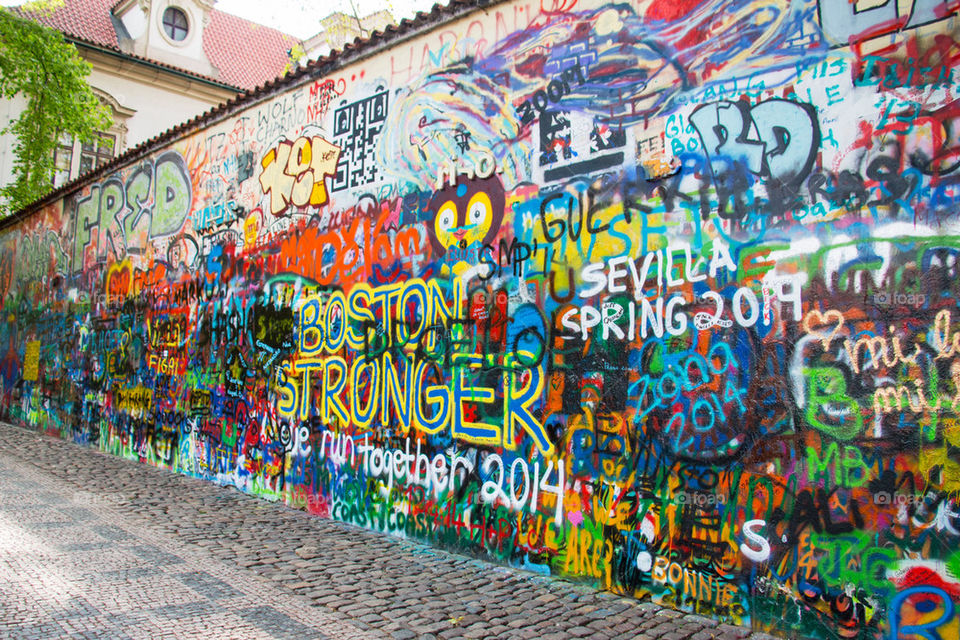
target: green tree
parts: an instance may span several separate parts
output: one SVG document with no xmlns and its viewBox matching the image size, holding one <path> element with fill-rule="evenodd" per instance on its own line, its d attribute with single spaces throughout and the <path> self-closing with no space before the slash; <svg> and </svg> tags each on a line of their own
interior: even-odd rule
<svg viewBox="0 0 960 640">
<path fill-rule="evenodd" d="M 109 111 L 99 101 L 86 82 L 92 66 L 80 58 L 76 48 L 65 40 L 59 32 L 18 16 L 3 7 L 0 11 L 0 96 L 9 99 L 19 94 L 27 100 L 27 108 L 0 133 L 11 133 L 16 137 L 13 181 L 0 189 L 0 214 L 7 214 L 20 209 L 51 191 L 54 166 L 54 151 L 61 136 L 71 136 L 89 142 L 96 131 L 108 128 L 111 122 Z M 32 11 L 48 10 L 51 5 L 47 4 L 24 9 Z"/>
</svg>

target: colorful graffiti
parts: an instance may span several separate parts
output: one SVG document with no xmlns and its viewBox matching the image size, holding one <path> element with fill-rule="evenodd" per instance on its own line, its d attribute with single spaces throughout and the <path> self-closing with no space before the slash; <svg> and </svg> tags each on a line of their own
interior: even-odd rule
<svg viewBox="0 0 960 640">
<path fill-rule="evenodd" d="M 298 85 L 296 81 L 4 227 L 0 234 L 1 345 L 0 407 L 7 418 L 108 452 L 225 484 L 331 518 L 656 602 L 786 637 L 943 639 L 960 638 L 960 225 L 960 139 L 958 133 L 960 1 L 668 0 L 515 2 L 493 4 Z"/>
</svg>

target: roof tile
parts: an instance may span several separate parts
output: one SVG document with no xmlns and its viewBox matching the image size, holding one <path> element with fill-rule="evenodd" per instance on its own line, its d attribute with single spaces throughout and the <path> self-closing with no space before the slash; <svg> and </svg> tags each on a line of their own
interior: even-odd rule
<svg viewBox="0 0 960 640">
<path fill-rule="evenodd" d="M 221 71 L 221 80 L 230 84 L 251 90 L 282 75 L 289 61 L 288 51 L 300 41 L 296 38 L 272 28 L 257 24 L 231 14 L 214 9 L 211 13 L 204 41 L 204 51 L 212 65 Z"/>
<path fill-rule="evenodd" d="M 26 10 L 22 7 L 14 7 L 13 12 L 55 29 L 68 35 L 75 36 L 99 45 L 119 50 L 117 35 L 111 19 L 112 4 L 117 0 L 66 0 L 64 4 L 52 12 L 46 10 L 32 11 Z"/>
</svg>

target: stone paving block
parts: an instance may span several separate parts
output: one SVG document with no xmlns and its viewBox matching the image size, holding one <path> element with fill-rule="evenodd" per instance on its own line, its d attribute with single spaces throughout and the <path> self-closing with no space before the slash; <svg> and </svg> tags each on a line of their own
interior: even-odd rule
<svg viewBox="0 0 960 640">
<path fill-rule="evenodd" d="M 584 618 L 584 626 L 586 626 L 597 631 L 612 629 L 615 626 L 612 624 L 613 620 Z"/>
<path fill-rule="evenodd" d="M 127 539 L 131 538 L 131 534 L 118 527 L 100 525 L 91 527 L 90 529 L 102 537 L 112 541 Z"/>
<path fill-rule="evenodd" d="M 661 622 L 658 624 L 650 624 L 642 626 L 642 632 L 649 634 L 658 638 L 667 633 L 669 633 L 675 630 L 676 626 L 667 621 L 668 622 Z"/>
<path fill-rule="evenodd" d="M 44 521 L 40 522 L 29 523 L 27 526 L 36 529 L 63 529 L 73 525 L 73 522 L 61 521 Z"/>
<path fill-rule="evenodd" d="M 60 549 L 67 552 L 90 551 L 94 551 L 106 549 L 112 545 L 108 542 L 102 541 L 101 542 L 83 543 L 70 543 L 58 545 Z"/>
<path fill-rule="evenodd" d="M 148 609 L 149 613 L 168 618 L 183 618 L 191 616 L 209 616 L 217 611 L 216 609 L 208 603 L 198 602 L 181 604 L 161 606 Z"/>
<path fill-rule="evenodd" d="M 154 567 L 142 566 L 116 570 L 104 571 L 99 574 L 105 579 L 114 578 L 122 578 L 127 581 L 139 578 L 156 576 L 162 573 L 160 569 Z"/>
<path fill-rule="evenodd" d="M 479 621 L 469 625 L 457 625 L 460 629 L 460 636 L 467 638 L 481 638 L 488 634 L 489 629 L 489 625 L 483 621 Z"/>
<path fill-rule="evenodd" d="M 748 629 L 726 624 L 719 624 L 716 628 L 721 634 L 722 638 L 741 639 L 748 637 L 752 632 Z"/>
<path fill-rule="evenodd" d="M 689 623 L 695 623 L 703 627 L 715 627 L 719 624 L 717 620 L 696 614 L 684 614 L 684 620 Z"/>
<path fill-rule="evenodd" d="M 165 552 L 152 545 L 142 544 L 129 547 L 130 551 L 135 555 L 144 560 L 157 565 L 182 564 L 185 560 L 174 554 Z"/>
<path fill-rule="evenodd" d="M 566 633 L 573 637 L 584 637 L 592 635 L 594 632 L 594 630 L 587 627 L 581 626 L 577 626 L 565 629 Z"/>
<path fill-rule="evenodd" d="M 627 603 L 618 603 L 621 608 L 618 612 L 616 609 L 617 605 L 613 605 L 609 607 L 611 610 L 618 614 L 632 609 L 634 611 L 641 614 L 650 615 L 660 611 L 664 608 L 651 602 L 641 602 L 632 606 Z"/>
<path fill-rule="evenodd" d="M 177 574 L 176 576 L 181 582 L 200 594 L 213 600 L 232 597 L 240 594 L 235 588 L 203 571 L 195 571 L 193 572 Z"/>
<path fill-rule="evenodd" d="M 305 639 L 314 638 L 324 639 L 328 637 L 320 632 L 296 621 L 291 619 L 280 611 L 268 606 L 261 606 L 237 611 L 240 616 L 262 630 L 277 638 Z"/>
</svg>

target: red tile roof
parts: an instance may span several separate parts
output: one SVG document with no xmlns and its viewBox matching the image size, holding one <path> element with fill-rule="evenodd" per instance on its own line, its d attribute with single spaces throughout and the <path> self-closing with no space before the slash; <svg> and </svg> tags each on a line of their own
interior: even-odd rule
<svg viewBox="0 0 960 640">
<path fill-rule="evenodd" d="M 66 0 L 64 4 L 52 12 L 46 10 L 26 11 L 21 7 L 13 7 L 12 10 L 16 13 L 69 35 L 74 36 L 105 47 L 119 50 L 117 37 L 111 17 L 111 9 L 116 0 Z"/>
<path fill-rule="evenodd" d="M 210 14 L 210 21 L 205 27 L 203 49 L 209 61 L 220 73 L 219 77 L 211 78 L 175 67 L 170 68 L 222 84 L 226 84 L 249 91 L 283 74 L 288 60 L 287 51 L 297 43 L 298 39 L 271 28 L 213 9 Z M 64 4 L 54 11 L 27 12 L 20 7 L 12 8 L 18 14 L 55 29 L 70 37 L 129 55 L 135 59 L 143 59 L 138 56 L 127 54 L 121 50 L 111 10 L 118 0 L 65 0 Z"/>
<path fill-rule="evenodd" d="M 231 14 L 213 9 L 210 14 L 210 22 L 205 26 L 204 51 L 211 64 L 220 71 L 220 81 L 249 90 L 253 89 L 282 75 L 289 61 L 288 50 L 300 42 L 297 38 L 268 27 L 254 23 Z"/>
</svg>

